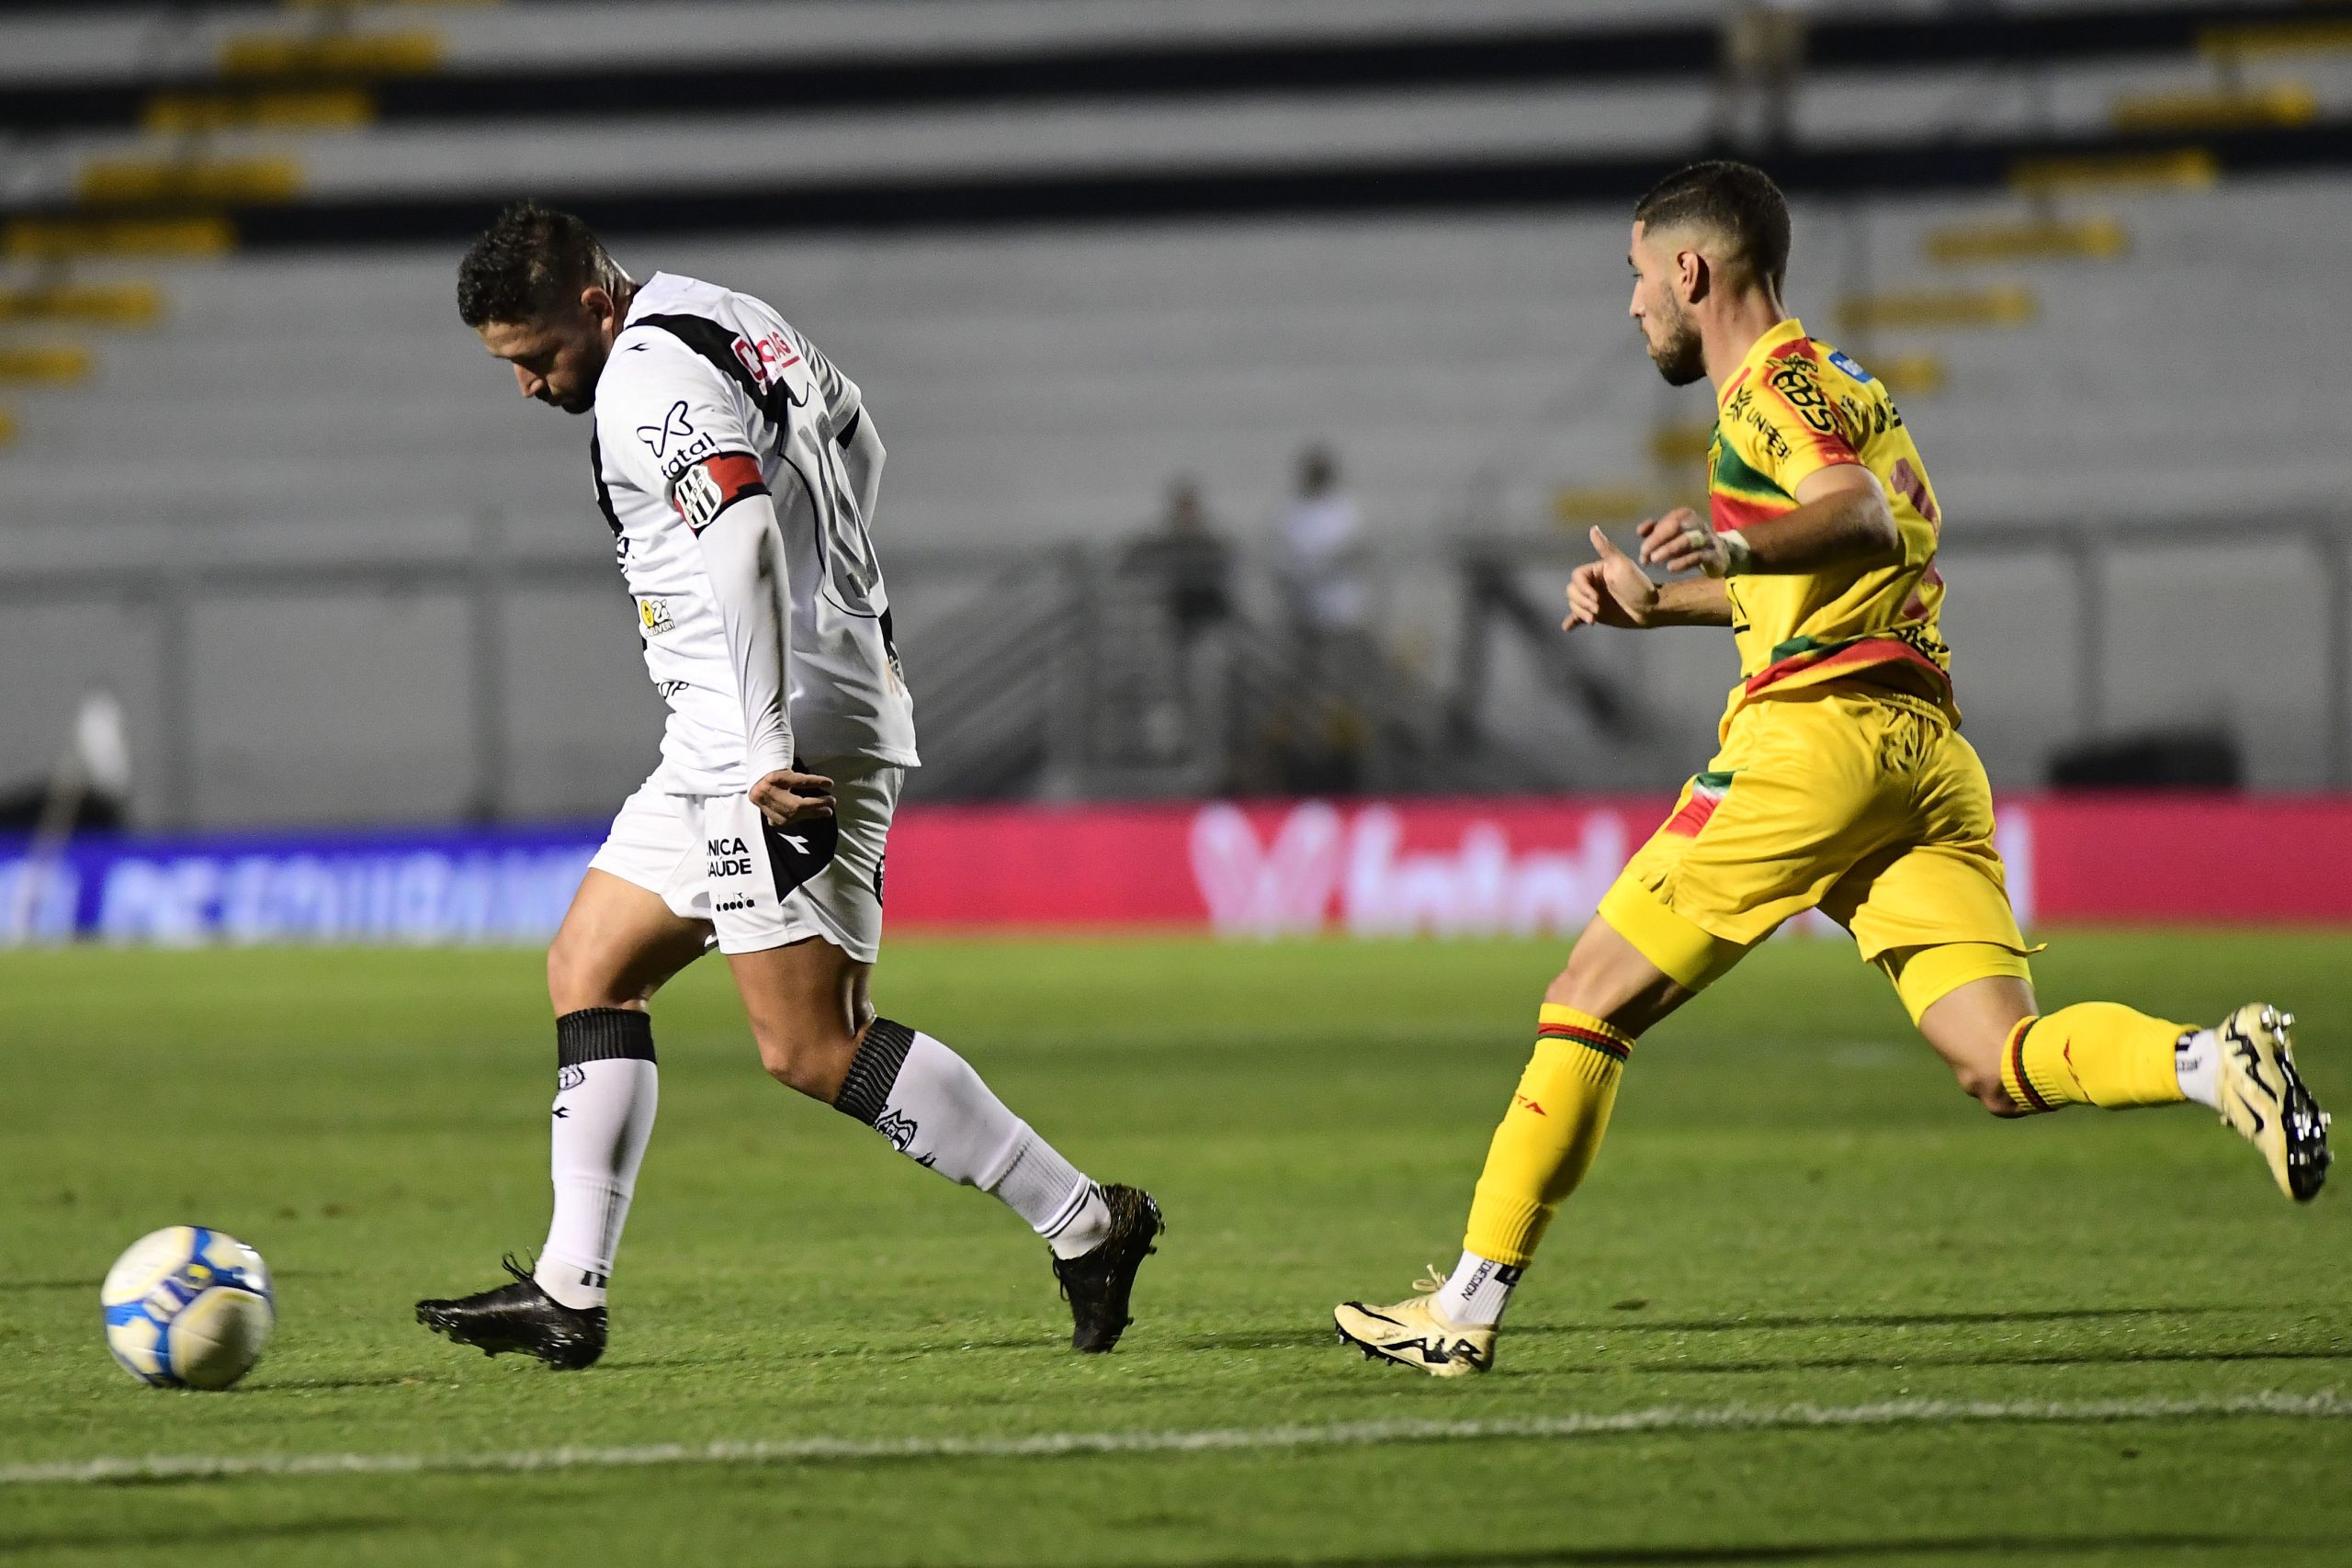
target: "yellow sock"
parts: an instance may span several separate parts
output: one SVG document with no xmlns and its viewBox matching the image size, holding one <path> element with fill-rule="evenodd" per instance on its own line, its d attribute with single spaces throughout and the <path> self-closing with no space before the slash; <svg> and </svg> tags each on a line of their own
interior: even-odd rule
<svg viewBox="0 0 2352 1568">
<path fill-rule="evenodd" d="M 1537 1046 L 1493 1140 L 1474 1196 L 1464 1243 L 1465 1251 L 1518 1268 L 1528 1262 L 1558 1206 L 1581 1180 L 1602 1140 L 1633 1038 L 1599 1019 L 1557 1004 L 1544 1004 L 1540 1010 Z"/>
<path fill-rule="evenodd" d="M 2188 1029 L 2108 1001 L 2074 1005 L 2018 1024 L 2001 1055 L 2003 1084 L 2013 1102 L 2021 1110 L 2043 1112 L 2078 1102 L 2116 1109 L 2183 1101 L 2175 1066 L 2176 1043 Z"/>
</svg>

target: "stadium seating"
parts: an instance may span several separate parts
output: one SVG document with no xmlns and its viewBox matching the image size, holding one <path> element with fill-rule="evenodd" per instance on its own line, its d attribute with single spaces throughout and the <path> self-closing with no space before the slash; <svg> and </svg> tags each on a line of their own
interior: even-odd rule
<svg viewBox="0 0 2352 1568">
<path fill-rule="evenodd" d="M 175 723 L 198 754 L 191 798 L 144 809 L 208 819 L 594 811 L 640 766 L 652 722 L 600 565 L 608 546 L 585 496 L 583 425 L 522 404 L 454 319 L 452 241 L 225 253 L 187 228 L 146 236 L 193 256 L 106 254 L 38 265 L 21 235 L 0 308 L 79 290 L 97 304 L 11 327 L 0 373 L 14 424 L 0 533 L 1 658 L 42 660 L 54 682 L 0 695 L 0 775 L 31 773 L 85 680 L 123 683 L 146 750 L 168 749 Z M 860 378 L 892 448 L 880 533 L 920 693 L 927 621 L 944 622 L 987 576 L 1058 541 L 1114 541 L 1148 525 L 1172 475 L 1198 475 L 1218 521 L 1246 543 L 1264 538 L 1302 442 L 1331 440 L 1391 561 L 1394 641 L 1434 689 L 1446 685 L 1462 590 L 1450 551 L 1462 535 L 1553 531 L 1555 491 L 1666 500 L 1690 491 L 1696 466 L 1653 461 L 1659 433 L 1708 417 L 1704 397 L 1658 386 L 1624 317 L 1623 196 L 1591 206 L 850 232 L 613 233 L 625 265 L 709 276 L 769 297 Z M 1964 562 L 1972 522 L 2034 525 L 2340 513 L 2339 412 L 2324 398 L 2343 345 L 2290 302 L 2326 297 L 2346 222 L 2341 174 L 2200 180 L 1801 198 L 1793 306 L 1870 363 L 1899 368 Z M 166 179 L 227 201 L 384 204 L 475 188 L 589 195 L 608 186 L 958 178 L 1404 157 L 1647 155 L 1696 143 L 1708 121 L 1707 81 L 1678 79 L 1255 94 L 1204 106 L 1172 95 L 629 118 L 390 119 L 372 129 L 232 131 L 194 144 L 120 126 L 38 141 L 6 172 L 18 221 L 94 222 Z M 576 58 L 549 6 L 366 10 L 359 32 L 433 37 L 431 52 L 370 68 L 576 70 L 723 51 L 900 60 L 1034 45 L 1195 46 L 1314 32 L 1369 36 L 1419 13 L 1403 4 L 1285 6 L 1281 28 L 1242 8 L 1194 3 L 1062 7 L 1006 4 L 597 6 L 596 58 Z M 2009 547 L 1985 568 L 2000 603 L 1955 589 L 1963 690 L 1998 775 L 2030 783 L 2068 726 L 2232 716 L 2246 731 L 2256 783 L 2316 782 L 2327 762 L 2308 710 L 2327 694 L 2321 605 L 2290 606 L 2273 651 L 2256 636 L 2183 688 L 2128 657 L 2120 610 L 2094 710 L 2052 692 L 2049 572 Z M 56 571 L 308 563 L 467 561 L 488 516 L 538 578 L 503 615 L 517 716 L 508 779 L 484 796 L 462 660 L 464 600 L 437 580 L 356 611 L 353 585 L 205 603 L 192 627 L 195 715 L 167 720 L 152 637 L 57 588 Z M 2104 131 L 2118 107 L 2204 91 L 2214 67 L 2187 52 L 2007 73 L 1964 65 L 1824 73 L 1798 105 L 1801 142 Z M 178 31 L 138 9 L 0 21 L 0 92 L 43 84 L 176 80 L 309 28 L 281 11 L 232 11 Z M 1497 727 L 1569 737 L 1562 783 L 1647 784 L 1688 768 L 1685 728 L 1720 699 L 1724 655 L 1678 646 L 1591 655 L 1651 699 L 1657 746 L 1579 730 L 1532 665 L 1504 658 L 1488 710 Z M 2267 62 L 2324 121 L 2352 107 L 2352 68 L 2323 52 Z M 2213 555 L 2157 553 L 2146 604 L 2261 604 L 2205 594 Z M 352 715 L 364 692 L 411 693 L 403 723 L 381 733 Z M 1521 0 L 1477 0 L 1464 32 L 1557 15 Z M 1699 26 L 1710 6 L 1619 6 L 1646 25 Z M 1555 567 L 1531 560 L 1529 592 L 1556 592 Z"/>
</svg>

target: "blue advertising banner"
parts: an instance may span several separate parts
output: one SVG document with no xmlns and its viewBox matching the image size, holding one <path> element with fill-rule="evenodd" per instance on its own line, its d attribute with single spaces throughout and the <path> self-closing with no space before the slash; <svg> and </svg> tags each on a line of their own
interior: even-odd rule
<svg viewBox="0 0 2352 1568">
<path fill-rule="evenodd" d="M 77 838 L 54 852 L 35 855 L 25 839 L 0 840 L 0 945 L 50 944 L 79 939 L 141 944 L 277 943 L 537 944 L 552 935 L 603 834 L 601 823 L 533 829 L 397 830 Z"/>
</svg>

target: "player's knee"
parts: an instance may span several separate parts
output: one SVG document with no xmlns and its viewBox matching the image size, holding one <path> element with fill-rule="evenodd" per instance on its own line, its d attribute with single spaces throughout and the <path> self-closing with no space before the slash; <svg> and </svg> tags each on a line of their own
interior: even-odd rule
<svg viewBox="0 0 2352 1568">
<path fill-rule="evenodd" d="M 2005 1087 L 1997 1065 L 1990 1061 L 1965 1061 L 1952 1065 L 1956 1078 L 1962 1090 L 1980 1103 L 1986 1111 L 1997 1117 L 2011 1117 L 2020 1113 Z"/>
<path fill-rule="evenodd" d="M 755 1038 L 763 1069 L 779 1083 L 795 1091 L 829 1103 L 837 1097 L 855 1048 L 855 1038 L 839 1028 L 773 1027 L 755 1029 Z"/>
<path fill-rule="evenodd" d="M 600 963 L 592 944 L 571 936 L 568 931 L 560 931 L 547 953 L 547 977 L 549 1000 L 558 1016 L 585 1009 L 625 1006 L 639 998 L 616 995 L 617 987 L 606 964 Z"/>
</svg>

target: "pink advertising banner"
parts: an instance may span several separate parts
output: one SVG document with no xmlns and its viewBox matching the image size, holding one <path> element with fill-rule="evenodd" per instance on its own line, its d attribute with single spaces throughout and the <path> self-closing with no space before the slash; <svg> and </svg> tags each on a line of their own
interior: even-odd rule
<svg viewBox="0 0 2352 1568">
<path fill-rule="evenodd" d="M 1671 807 L 1664 797 L 1583 797 L 1557 799 L 1229 803 L 1129 807 L 910 807 L 893 829 L 888 868 L 888 916 L 898 928 L 1197 927 L 1240 937 L 1332 931 L 1366 936 L 1572 933 L 1589 919 L 1613 875 Z M 2024 923 L 2352 923 L 2352 797 L 2038 796 L 2006 798 L 1998 810 L 1998 839 Z"/>
</svg>

